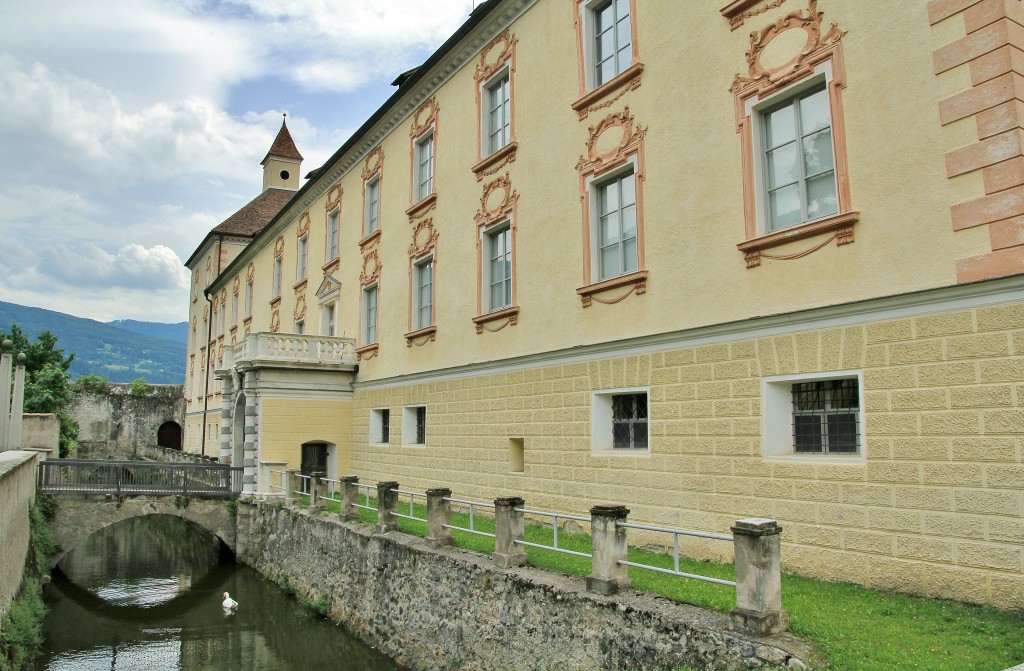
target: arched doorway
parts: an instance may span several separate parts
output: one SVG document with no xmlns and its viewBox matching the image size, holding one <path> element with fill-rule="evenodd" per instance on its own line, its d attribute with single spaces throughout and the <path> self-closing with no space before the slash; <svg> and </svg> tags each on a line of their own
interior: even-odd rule
<svg viewBox="0 0 1024 671">
<path fill-rule="evenodd" d="M 164 423 L 158 428 L 157 441 L 158 446 L 171 449 L 182 450 L 182 428 L 177 422 L 169 421 Z"/>
<path fill-rule="evenodd" d="M 230 462 L 232 466 L 242 466 L 244 461 L 245 421 L 245 413 L 246 399 L 244 393 L 239 392 L 236 397 L 232 417 L 231 445 Z"/>
</svg>

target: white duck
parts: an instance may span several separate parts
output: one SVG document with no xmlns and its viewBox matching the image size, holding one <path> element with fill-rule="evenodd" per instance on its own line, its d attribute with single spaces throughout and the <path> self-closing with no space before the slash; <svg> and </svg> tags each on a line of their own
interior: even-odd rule
<svg viewBox="0 0 1024 671">
<path fill-rule="evenodd" d="M 238 602 L 231 598 L 228 592 L 223 592 L 223 598 L 222 607 L 226 610 L 234 610 L 239 606 Z"/>
</svg>

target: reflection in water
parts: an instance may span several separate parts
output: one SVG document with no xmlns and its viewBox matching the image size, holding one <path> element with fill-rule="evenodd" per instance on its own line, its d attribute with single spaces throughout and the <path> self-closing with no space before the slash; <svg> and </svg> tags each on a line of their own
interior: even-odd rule
<svg viewBox="0 0 1024 671">
<path fill-rule="evenodd" d="M 220 548 L 208 534 L 176 518 L 153 516 L 125 521 L 93 536 L 64 560 L 47 589 L 47 602 L 52 610 L 45 623 L 46 645 L 36 669 L 52 671 L 149 670 L 287 671 L 312 668 L 382 671 L 398 669 L 394 663 L 359 643 L 336 626 L 306 612 L 276 586 L 246 567 L 221 562 Z M 225 590 L 241 604 L 237 611 L 225 613 L 221 606 Z"/>
</svg>

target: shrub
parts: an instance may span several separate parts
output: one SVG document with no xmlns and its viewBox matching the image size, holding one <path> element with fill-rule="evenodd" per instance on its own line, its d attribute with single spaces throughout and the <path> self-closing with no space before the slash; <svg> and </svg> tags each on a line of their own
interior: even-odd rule
<svg viewBox="0 0 1024 671">
<path fill-rule="evenodd" d="M 143 396 L 147 394 L 148 386 L 144 377 L 140 377 L 132 381 L 130 387 L 130 394 L 134 396 Z"/>
<path fill-rule="evenodd" d="M 91 374 L 86 374 L 79 377 L 75 384 L 81 390 L 94 393 L 101 393 L 106 392 L 109 386 L 109 382 L 107 378 L 99 375 Z"/>
</svg>

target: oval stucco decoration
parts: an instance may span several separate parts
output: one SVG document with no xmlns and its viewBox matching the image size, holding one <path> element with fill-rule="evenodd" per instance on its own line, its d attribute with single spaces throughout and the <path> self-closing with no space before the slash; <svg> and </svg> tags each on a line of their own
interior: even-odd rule
<svg viewBox="0 0 1024 671">
<path fill-rule="evenodd" d="M 609 125 L 600 135 L 594 144 L 594 153 L 599 156 L 604 156 L 614 154 L 620 146 L 624 144 L 627 138 L 627 128 L 621 125 Z"/>
<path fill-rule="evenodd" d="M 759 55 L 759 63 L 763 69 L 770 72 L 781 68 L 797 60 L 803 52 L 812 47 L 815 36 L 810 32 L 802 28 L 792 28 L 778 33 L 770 38 Z"/>
</svg>

